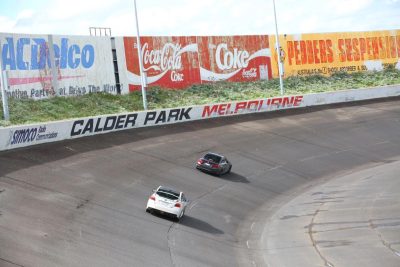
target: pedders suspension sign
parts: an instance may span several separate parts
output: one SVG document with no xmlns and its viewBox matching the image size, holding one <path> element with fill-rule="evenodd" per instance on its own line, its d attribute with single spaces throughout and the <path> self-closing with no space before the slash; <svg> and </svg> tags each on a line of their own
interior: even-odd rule
<svg viewBox="0 0 400 267">
<path fill-rule="evenodd" d="M 205 82 L 220 81 L 233 81 L 237 82 L 246 81 L 266 80 L 270 79 L 272 75 L 269 42 L 268 36 L 263 36 L 226 36 L 198 37 L 199 50 L 200 56 L 200 62 L 201 80 Z"/>
<path fill-rule="evenodd" d="M 196 83 L 200 83 L 200 76 L 198 60 L 198 47 L 196 41 L 196 37 L 141 37 L 141 50 L 143 62 L 143 67 L 147 77 L 147 82 L 148 86 L 160 86 L 168 88 L 184 88 Z M 126 73 L 130 91 L 138 90 L 141 85 L 139 61 L 136 38 L 130 37 L 124 37 L 124 45 L 127 71 Z"/>
</svg>

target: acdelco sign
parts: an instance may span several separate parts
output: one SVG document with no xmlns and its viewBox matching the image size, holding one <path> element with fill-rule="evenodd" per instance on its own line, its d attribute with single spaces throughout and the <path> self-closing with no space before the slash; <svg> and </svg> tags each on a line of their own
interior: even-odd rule
<svg viewBox="0 0 400 267">
<path fill-rule="evenodd" d="M 3 69 L 14 70 L 41 70 L 51 67 L 51 63 L 48 50 L 48 44 L 44 38 L 20 38 L 6 37 L 5 42 L 2 46 L 1 53 L 3 64 Z M 93 66 L 95 58 L 95 49 L 91 44 L 87 44 L 82 47 L 76 44 L 69 44 L 69 38 L 61 38 L 60 45 L 53 44 L 56 64 L 60 69 L 75 69 L 81 66 L 87 69 Z M 28 51 L 31 53 L 26 53 Z"/>
<path fill-rule="evenodd" d="M 246 68 L 248 65 L 248 60 L 250 56 L 249 52 L 245 50 L 238 50 L 240 49 L 234 47 L 233 52 L 228 50 L 228 47 L 226 43 L 222 43 L 217 46 L 216 53 L 216 63 L 218 67 L 220 70 L 239 69 Z"/>
</svg>

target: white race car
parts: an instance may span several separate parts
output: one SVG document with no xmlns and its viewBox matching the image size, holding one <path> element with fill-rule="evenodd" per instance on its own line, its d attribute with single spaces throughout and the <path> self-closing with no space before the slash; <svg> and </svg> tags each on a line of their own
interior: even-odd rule
<svg viewBox="0 0 400 267">
<path fill-rule="evenodd" d="M 178 220 L 184 215 L 185 211 L 188 201 L 183 193 L 167 187 L 159 186 L 158 188 L 153 190 L 153 194 L 149 197 L 146 208 L 146 212 L 150 212 L 156 211 L 162 214 L 169 215 Z"/>
</svg>

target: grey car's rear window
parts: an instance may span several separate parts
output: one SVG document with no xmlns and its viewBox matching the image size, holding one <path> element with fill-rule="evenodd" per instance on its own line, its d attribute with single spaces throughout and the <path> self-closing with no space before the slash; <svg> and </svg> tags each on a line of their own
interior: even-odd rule
<svg viewBox="0 0 400 267">
<path fill-rule="evenodd" d="M 204 157 L 204 159 L 214 161 L 212 162 L 219 163 L 221 161 L 221 157 L 213 154 L 206 154 Z"/>
</svg>

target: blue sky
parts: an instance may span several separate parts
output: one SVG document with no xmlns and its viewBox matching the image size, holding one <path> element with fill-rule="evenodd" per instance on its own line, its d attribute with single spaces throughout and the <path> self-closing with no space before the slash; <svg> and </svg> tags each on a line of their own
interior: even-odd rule
<svg viewBox="0 0 400 267">
<path fill-rule="evenodd" d="M 275 34 L 272 0 L 137 0 L 140 30 L 142 35 L 221 35 L 244 34 Z M 90 26 L 103 27 L 111 27 L 113 35 L 118 36 L 135 35 L 134 12 L 133 0 L 98 0 L 94 1 L 76 0 L 12 0 L 0 2 L 0 32 L 75 35 L 88 35 Z M 279 34 L 301 33 L 359 31 L 394 29 L 400 29 L 400 0 L 276 0 L 276 6 L 278 17 Z"/>
</svg>

